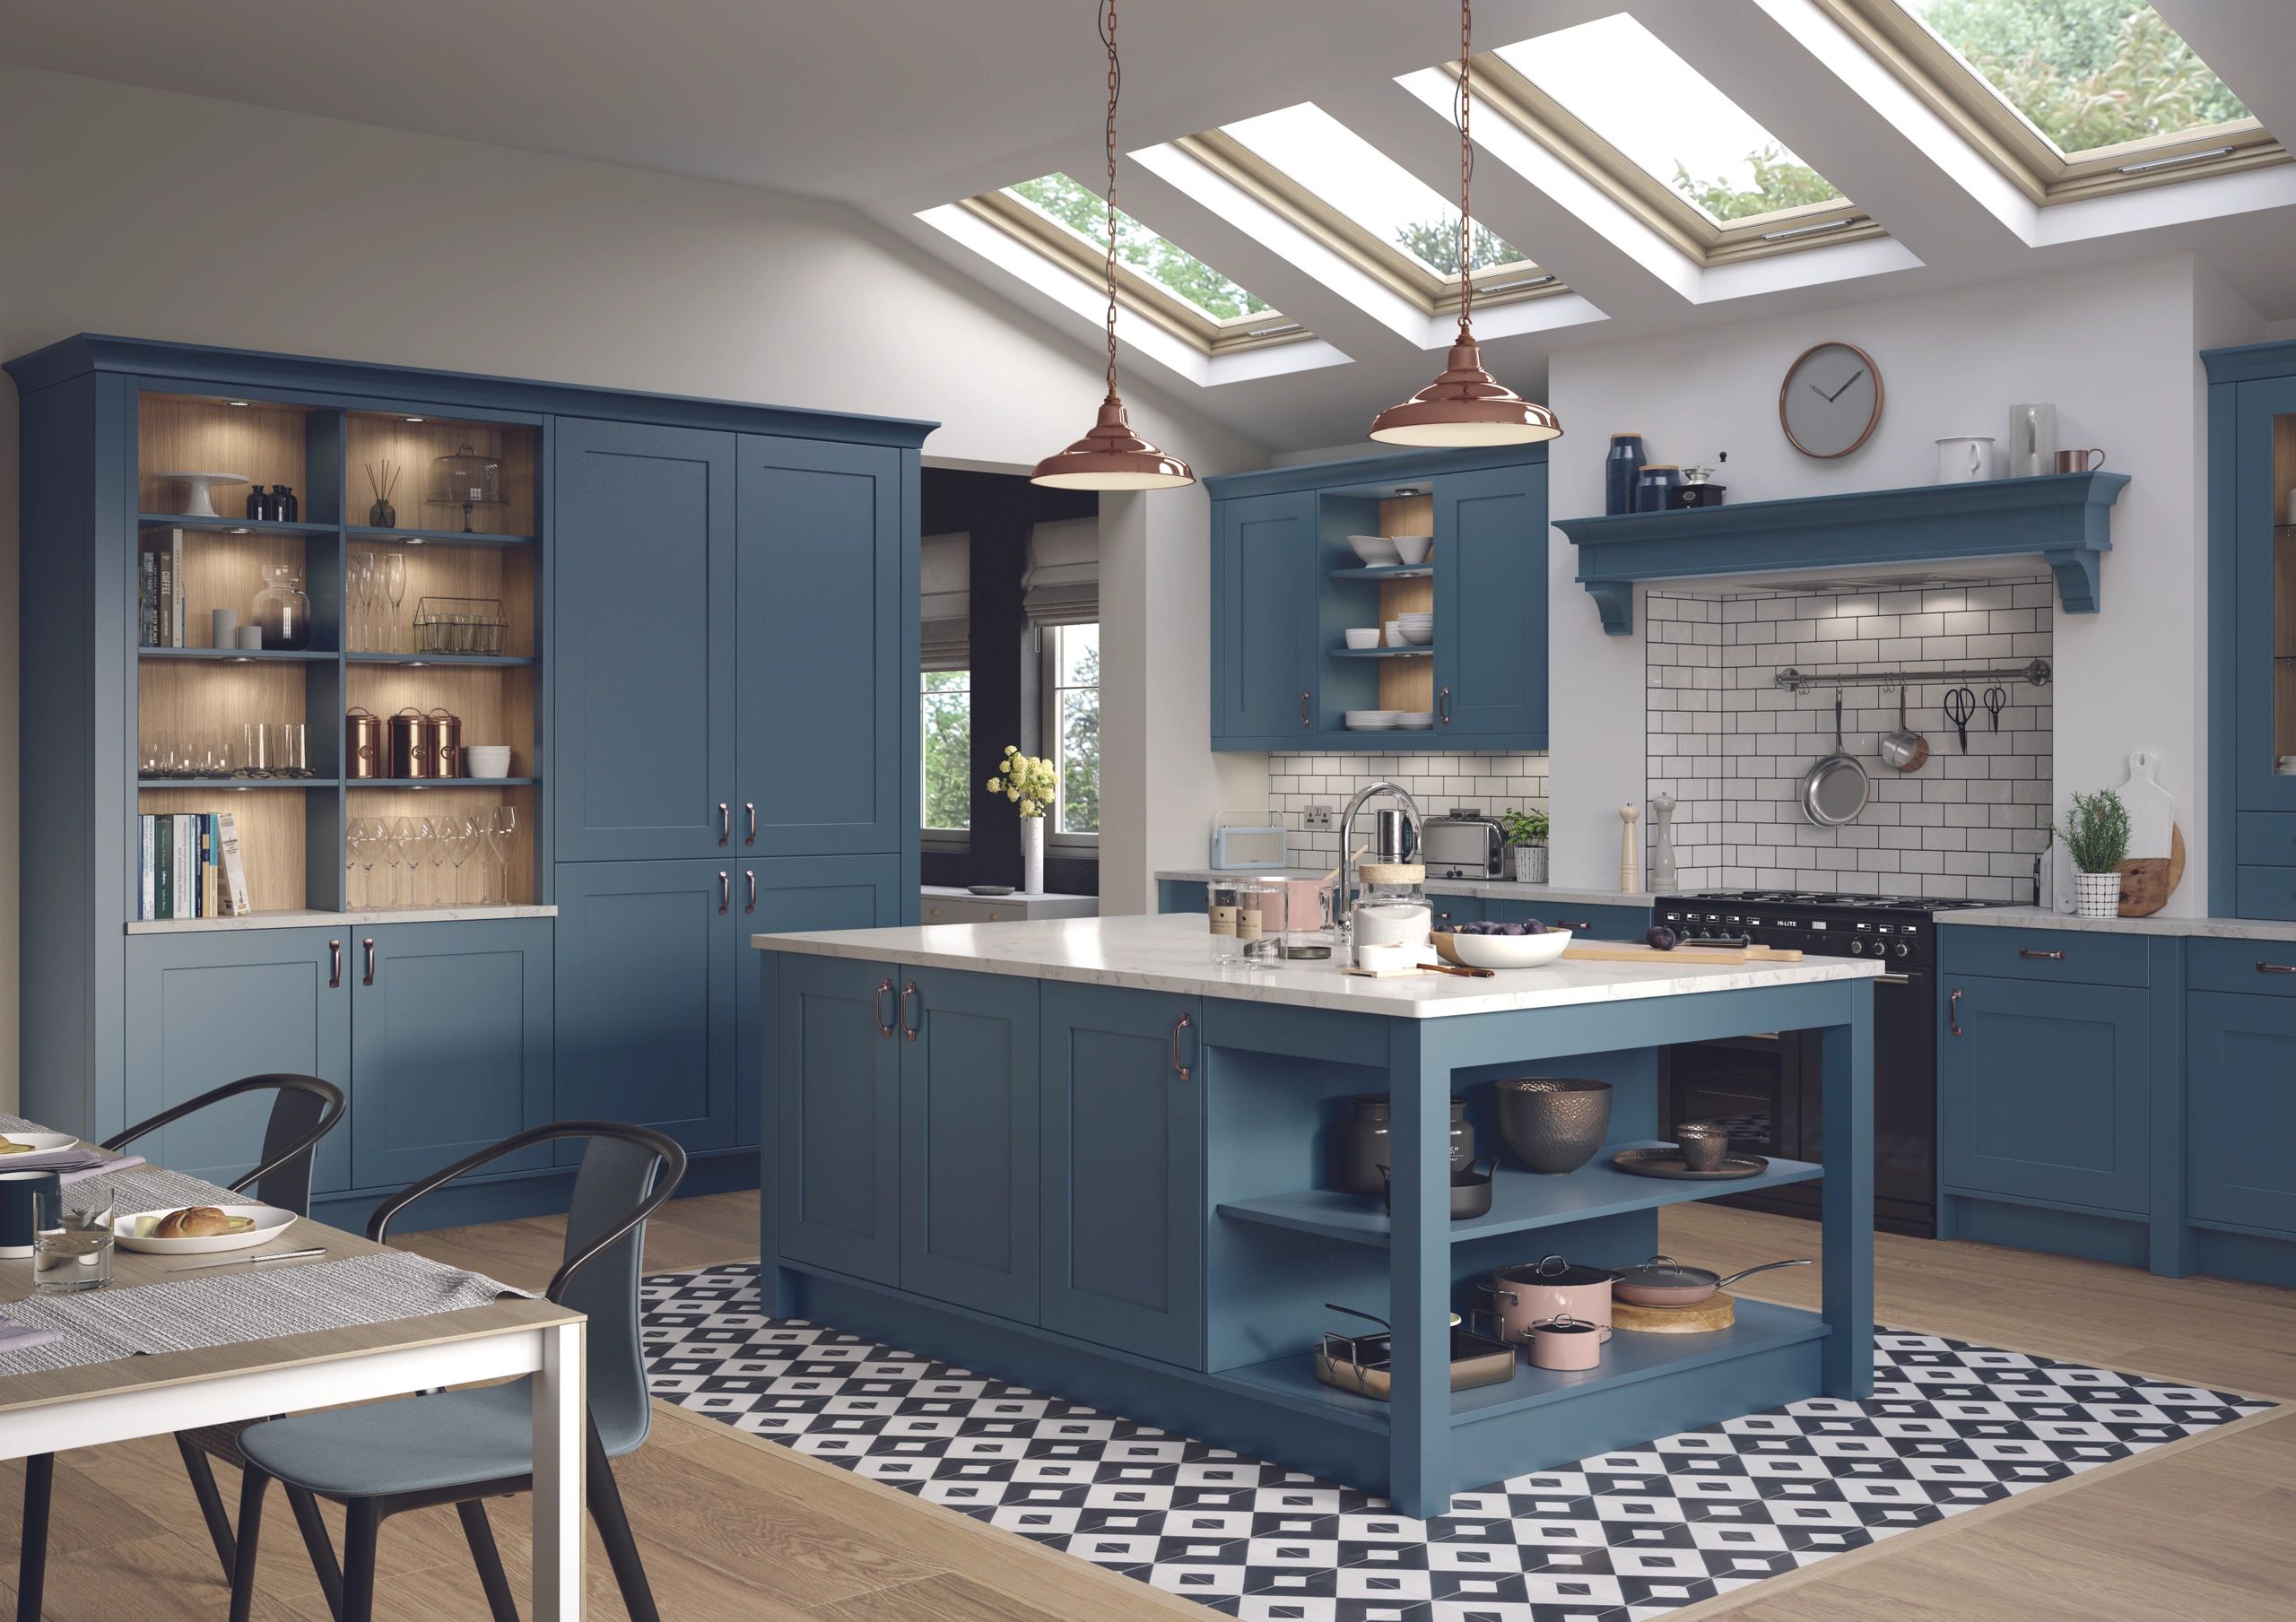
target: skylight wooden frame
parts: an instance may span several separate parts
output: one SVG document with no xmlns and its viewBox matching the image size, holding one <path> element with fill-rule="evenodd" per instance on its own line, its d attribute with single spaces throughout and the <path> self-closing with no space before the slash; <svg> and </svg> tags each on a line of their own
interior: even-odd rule
<svg viewBox="0 0 2296 1622">
<path fill-rule="evenodd" d="M 1720 222 L 1632 159 L 1494 52 L 1475 55 L 1474 81 L 1478 100 L 1550 152 L 1702 268 L 1888 234 L 1864 209 L 1843 197 Z M 1451 61 L 1438 69 L 1456 84 L 1460 65 Z"/>
<path fill-rule="evenodd" d="M 1118 258 L 1117 295 L 1119 307 L 1147 320 L 1164 332 L 1207 355 L 1224 355 L 1309 339 L 1314 335 L 1303 325 L 1272 308 L 1228 318 L 1214 317 Z M 1104 283 L 1105 249 L 1088 241 L 1020 198 L 997 190 L 961 199 L 958 205 L 1097 289 Z"/>
<path fill-rule="evenodd" d="M 1216 129 L 1178 139 L 1175 147 L 1277 213 L 1430 317 L 1456 315 L 1462 298 L 1457 279 L 1439 274 L 1401 247 L 1381 239 L 1326 197 L 1308 188 L 1231 135 Z M 1527 258 L 1472 271 L 1478 308 L 1570 292 L 1569 287 L 1552 273 Z"/>
<path fill-rule="evenodd" d="M 2253 117 L 2088 150 L 2071 157 L 2062 152 L 1993 85 L 1894 0 L 1813 0 L 1918 99 L 1979 151 L 2034 204 L 2048 205 L 2254 169 L 2290 160 L 2290 152 Z"/>
</svg>

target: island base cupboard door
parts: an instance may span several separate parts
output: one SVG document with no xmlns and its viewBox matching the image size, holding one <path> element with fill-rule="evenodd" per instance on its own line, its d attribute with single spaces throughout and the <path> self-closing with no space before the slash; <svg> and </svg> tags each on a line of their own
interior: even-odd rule
<svg viewBox="0 0 2296 1622">
<path fill-rule="evenodd" d="M 900 1105 L 905 1042 L 900 1035 L 901 967 L 841 958 L 779 954 L 773 967 L 774 1176 L 765 1194 L 774 1216 L 769 1254 L 808 1262 L 887 1286 L 899 1285 L 901 1274 Z"/>
<path fill-rule="evenodd" d="M 1190 997 L 1045 981 L 1041 986 L 1042 1327 L 1080 1339 L 1191 1368 L 1203 1363 L 1203 1097 L 1200 1002 Z"/>
<path fill-rule="evenodd" d="M 233 1080 L 273 1072 L 314 1075 L 351 1092 L 354 935 L 347 930 L 257 929 L 132 936 L 127 939 L 125 1125 L 133 1124 Z M 135 1143 L 133 1151 L 177 1171 L 225 1184 L 256 1167 L 269 1114 L 269 1098 L 253 1096 L 232 1099 Z M 352 1130 L 342 1125 L 320 1143 L 314 1154 L 314 1189 L 326 1193 L 351 1188 Z"/>
<path fill-rule="evenodd" d="M 693 1151 L 731 1147 L 736 1132 L 737 973 L 745 967 L 737 950 L 737 878 L 734 863 L 707 861 L 561 863 L 557 867 L 556 1115 L 622 1121 L 656 1127 Z M 580 1144 L 561 1145 L 561 1164 L 579 1159 Z"/>
<path fill-rule="evenodd" d="M 1039 982 L 1026 977 L 909 967 L 900 974 L 902 1231 L 900 1285 L 905 1289 L 1024 1323 L 1036 1323 L 1039 1291 Z"/>
</svg>

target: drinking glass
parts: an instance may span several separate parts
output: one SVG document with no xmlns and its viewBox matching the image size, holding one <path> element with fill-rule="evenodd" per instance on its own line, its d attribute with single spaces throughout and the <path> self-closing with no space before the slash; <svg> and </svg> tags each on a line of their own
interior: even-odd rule
<svg viewBox="0 0 2296 1622">
<path fill-rule="evenodd" d="M 501 870 L 501 882 L 497 900 L 508 904 L 510 900 L 511 872 L 519 820 L 515 807 L 504 805 L 496 807 L 491 814 L 497 853 Z"/>
<path fill-rule="evenodd" d="M 428 817 L 419 817 L 414 820 L 410 852 L 410 873 L 413 881 L 410 887 L 410 904 L 422 904 L 420 881 L 423 867 L 430 866 L 432 870 L 432 881 L 428 904 L 436 906 L 439 901 L 436 868 L 439 854 L 434 820 Z"/>
<path fill-rule="evenodd" d="M 371 551 L 350 554 L 348 594 L 352 602 L 354 621 L 352 633 L 356 651 L 373 651 L 372 610 L 377 573 L 377 556 Z"/>
<path fill-rule="evenodd" d="M 400 652 L 398 625 L 399 611 L 406 588 L 406 559 L 403 552 L 392 551 L 385 561 L 385 582 L 391 608 L 390 652 Z"/>
<path fill-rule="evenodd" d="M 362 906 L 370 910 L 374 907 L 372 875 L 375 865 L 383 854 L 387 831 L 380 819 L 361 819 L 358 820 L 359 835 L 359 858 L 364 877 Z"/>
<path fill-rule="evenodd" d="M 239 775 L 248 778 L 266 778 L 274 775 L 271 750 L 274 737 L 263 722 L 247 722 L 240 726 L 241 743 L 239 759 Z"/>
<path fill-rule="evenodd" d="M 450 817 L 440 820 L 438 835 L 440 846 L 454 870 L 453 904 L 460 903 L 460 876 L 463 866 L 474 853 L 478 842 L 475 828 L 467 819 Z"/>
<path fill-rule="evenodd" d="M 71 1293 L 101 1288 L 111 1282 L 115 1244 L 112 1224 L 116 1210 L 108 1182 L 100 1179 L 83 1179 L 52 1189 L 39 1189 L 34 1193 L 33 1285 L 37 1292 L 46 1294 Z"/>
<path fill-rule="evenodd" d="M 406 815 L 392 820 L 387 831 L 387 858 L 394 871 L 392 876 L 392 906 L 413 905 L 415 820 Z M 403 902 L 398 898 L 397 870 L 403 867 L 407 871 L 407 899 Z"/>
<path fill-rule="evenodd" d="M 310 775 L 308 748 L 308 726 L 307 723 L 289 721 L 269 725 L 270 743 L 269 768 L 274 775 L 291 778 L 308 778 Z"/>
</svg>

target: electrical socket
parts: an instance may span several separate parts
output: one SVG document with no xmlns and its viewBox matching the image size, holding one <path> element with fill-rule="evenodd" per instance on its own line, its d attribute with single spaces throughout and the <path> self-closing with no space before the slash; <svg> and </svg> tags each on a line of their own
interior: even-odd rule
<svg viewBox="0 0 2296 1622">
<path fill-rule="evenodd" d="M 1317 806 L 1307 809 L 1303 813 L 1303 827 L 1312 829 L 1330 829 L 1334 825 L 1334 810 L 1328 806 Z"/>
</svg>

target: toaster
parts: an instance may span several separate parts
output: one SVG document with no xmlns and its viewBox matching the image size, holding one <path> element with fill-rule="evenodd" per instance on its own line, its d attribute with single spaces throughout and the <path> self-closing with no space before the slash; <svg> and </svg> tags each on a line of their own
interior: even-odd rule
<svg viewBox="0 0 2296 1622">
<path fill-rule="evenodd" d="M 1429 878 L 1455 880 L 1500 878 L 1503 873 L 1505 838 L 1499 820 L 1483 815 L 1478 808 L 1453 808 L 1448 815 L 1426 819 L 1421 828 L 1420 859 Z"/>
</svg>

